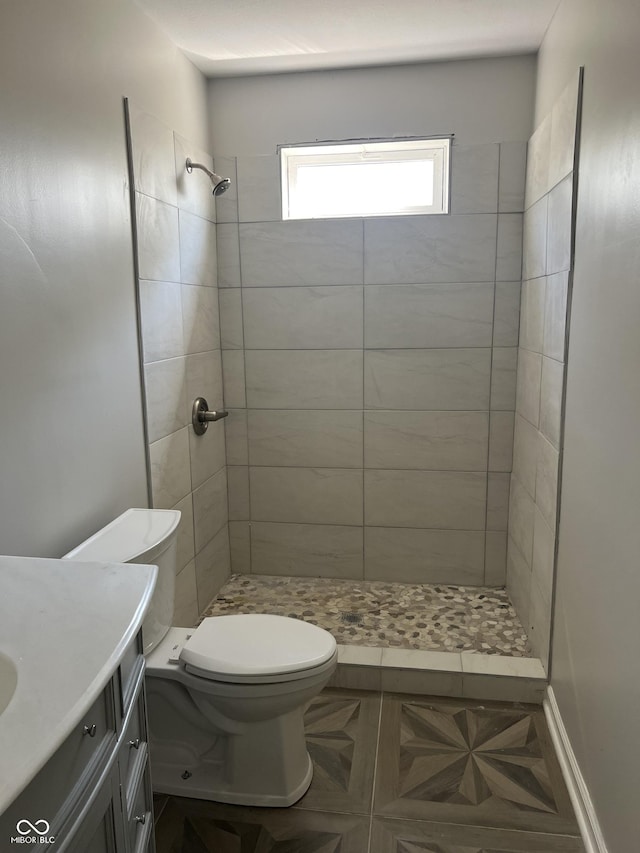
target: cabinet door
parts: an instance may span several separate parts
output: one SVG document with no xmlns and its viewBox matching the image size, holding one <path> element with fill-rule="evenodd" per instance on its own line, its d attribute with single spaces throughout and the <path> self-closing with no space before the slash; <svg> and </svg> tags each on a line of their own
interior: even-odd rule
<svg viewBox="0 0 640 853">
<path fill-rule="evenodd" d="M 51 848 L 54 853 L 118 853 L 124 849 L 124 841 L 122 827 L 122 818 L 119 800 L 119 785 L 117 766 L 97 792 L 91 798 L 87 808 L 80 817 L 76 825 L 60 845 L 56 844 Z"/>
</svg>

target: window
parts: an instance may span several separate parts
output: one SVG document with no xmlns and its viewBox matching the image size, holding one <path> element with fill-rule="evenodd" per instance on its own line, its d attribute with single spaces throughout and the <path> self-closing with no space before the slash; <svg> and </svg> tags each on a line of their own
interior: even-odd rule
<svg viewBox="0 0 640 853">
<path fill-rule="evenodd" d="M 282 219 L 299 219 L 448 213 L 450 137 L 434 139 L 281 147 Z"/>
</svg>

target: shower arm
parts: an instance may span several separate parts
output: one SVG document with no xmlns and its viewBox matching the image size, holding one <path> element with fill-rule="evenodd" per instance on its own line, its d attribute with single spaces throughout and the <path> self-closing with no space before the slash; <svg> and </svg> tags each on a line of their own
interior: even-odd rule
<svg viewBox="0 0 640 853">
<path fill-rule="evenodd" d="M 188 157 L 186 160 L 186 169 L 189 174 L 195 169 L 199 169 L 203 171 L 207 174 L 210 179 L 215 180 L 217 176 L 209 168 L 202 164 L 194 162 Z"/>
</svg>

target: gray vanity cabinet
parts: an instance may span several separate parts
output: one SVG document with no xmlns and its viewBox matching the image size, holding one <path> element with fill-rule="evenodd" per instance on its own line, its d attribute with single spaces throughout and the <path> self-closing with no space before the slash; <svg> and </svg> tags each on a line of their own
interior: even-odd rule
<svg viewBox="0 0 640 853">
<path fill-rule="evenodd" d="M 41 829 L 45 821 L 51 826 L 47 835 L 37 838 L 37 849 L 60 853 L 150 853 L 154 851 L 152 795 L 149 771 L 147 726 L 144 687 L 144 659 L 141 652 L 141 635 L 126 650 L 120 666 L 104 690 L 62 745 L 39 773 L 0 818 L 0 838 L 7 841 L 19 835 L 17 825 L 24 819 Z M 20 825 L 28 836 L 33 834 L 25 823 Z"/>
</svg>

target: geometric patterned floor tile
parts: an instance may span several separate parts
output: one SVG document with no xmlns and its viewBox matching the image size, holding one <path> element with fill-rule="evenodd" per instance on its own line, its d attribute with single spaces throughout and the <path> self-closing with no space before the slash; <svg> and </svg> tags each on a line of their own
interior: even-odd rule
<svg viewBox="0 0 640 853">
<path fill-rule="evenodd" d="M 438 823 L 374 818 L 372 829 L 370 853 L 585 853 L 580 838 L 568 836 L 555 836 L 511 830 L 500 830 Z"/>
<path fill-rule="evenodd" d="M 175 797 L 155 801 L 162 809 L 156 824 L 157 853 L 585 853 L 542 712 L 529 705 L 384 694 L 370 693 L 326 688 L 310 705 L 305 716 L 305 728 L 315 770 L 312 786 L 299 802 L 287 809 L 241 807 Z"/>
<path fill-rule="evenodd" d="M 577 836 L 579 831 L 547 730 L 543 713 L 531 707 L 452 700 L 434 700 L 385 695 L 383 703 L 374 814 L 488 827 L 498 827 Z"/>
<path fill-rule="evenodd" d="M 381 696 L 373 693 L 327 689 L 312 701 L 305 715 L 305 729 L 308 749 L 314 765 L 314 774 L 310 790 L 294 807 L 328 811 L 370 814 L 371 808 Z"/>
<path fill-rule="evenodd" d="M 231 806 L 172 797 L 156 827 L 157 853 L 367 853 L 369 833 L 369 817 L 360 815 L 334 814 L 310 810 L 250 808 Z"/>
</svg>

